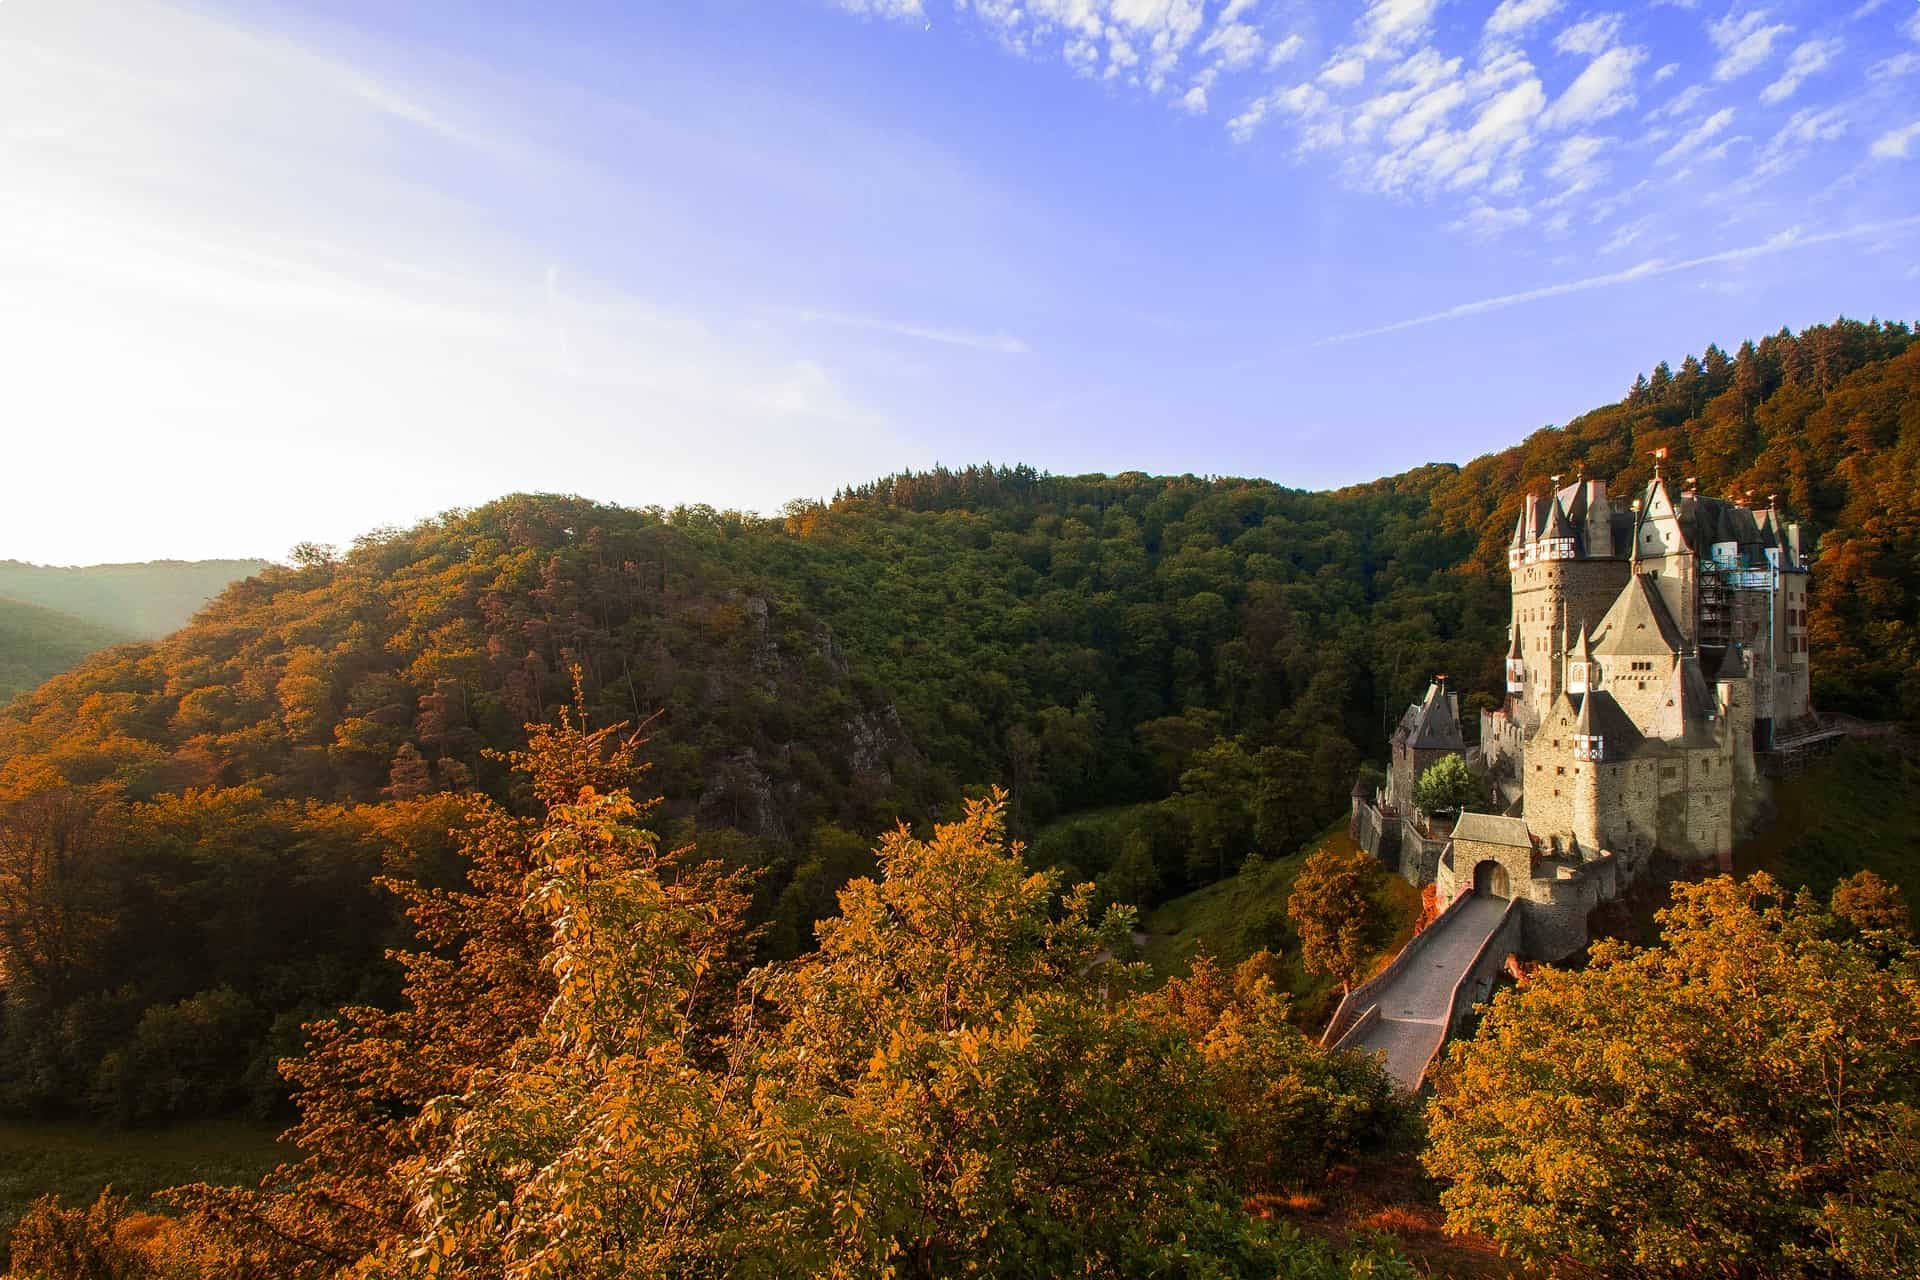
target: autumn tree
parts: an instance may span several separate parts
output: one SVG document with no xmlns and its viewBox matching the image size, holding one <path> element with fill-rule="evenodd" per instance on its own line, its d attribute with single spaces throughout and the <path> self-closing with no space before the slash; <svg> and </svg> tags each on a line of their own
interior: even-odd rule
<svg viewBox="0 0 1920 1280">
<path fill-rule="evenodd" d="M 1145 1005 L 1183 1029 L 1198 1047 L 1209 1083 L 1230 1118 L 1220 1154 L 1224 1166 L 1243 1187 L 1261 1192 L 1318 1185 L 1331 1163 L 1380 1148 L 1399 1137 L 1410 1117 L 1379 1058 L 1357 1051 L 1327 1051 L 1306 1037 L 1290 1019 L 1290 1001 L 1277 983 L 1278 959 L 1262 950 L 1230 970 L 1206 955 L 1195 958 L 1188 976 L 1171 978 Z"/>
<path fill-rule="evenodd" d="M 569 802 L 550 802 L 546 822 L 532 841 L 525 905 L 550 941 L 540 966 L 553 983 L 551 1002 L 506 1050 L 468 1072 L 461 1089 L 428 1103 L 418 1127 L 426 1144 L 393 1166 L 413 1205 L 408 1231 L 375 1247 L 376 1273 L 487 1277 L 508 1274 L 607 1276 L 726 1274 L 726 1246 L 715 1244 L 733 1202 L 730 1177 L 752 1107 L 738 1077 L 726 1070 L 732 991 L 749 950 L 747 876 L 698 861 L 691 849 L 666 850 L 639 821 L 645 810 L 625 791 L 600 792 L 589 784 Z"/>
<path fill-rule="evenodd" d="M 112 793 L 69 786 L 45 769 L 24 778 L 9 778 L 0 789 L 0 971 L 14 1000 L 31 999 L 58 1005 L 74 995 L 98 958 L 109 920 L 110 896 L 106 864 L 119 807 Z"/>
<path fill-rule="evenodd" d="M 1065 891 L 1056 874 L 1031 872 L 1005 834 L 1003 792 L 921 839 L 902 826 L 880 843 L 878 879 L 856 879 L 840 893 L 841 914 L 820 923 L 818 951 L 753 973 L 725 1053 L 701 1052 L 702 1033 L 684 1018 L 733 914 L 711 891 L 680 899 L 618 807 L 596 798 L 564 811 L 562 849 L 536 895 L 556 923 L 549 964 L 561 980 L 552 1011 L 498 1071 L 475 1073 L 465 1094 L 435 1104 L 428 1118 L 449 1136 L 439 1154 L 411 1163 L 419 1214 L 412 1238 L 384 1253 L 379 1273 L 428 1276 L 561 1275 L 584 1277 L 770 1275 L 880 1276 L 1273 1273 L 1284 1248 L 1246 1217 L 1215 1159 L 1225 1120 L 1199 1052 L 1183 1029 L 1138 1003 L 1144 970 L 1109 958 L 1133 919 L 1124 909 L 1094 918 L 1091 885 Z M 623 846 L 621 875 L 586 874 Z"/>
<path fill-rule="evenodd" d="M 1831 910 L 1836 918 L 1855 929 L 1865 932 L 1885 930 L 1909 937 L 1912 933 L 1912 917 L 1910 908 L 1899 888 L 1871 870 L 1863 870 L 1837 884 L 1831 896 Z"/>
<path fill-rule="evenodd" d="M 642 770 L 636 741 L 620 739 L 617 726 L 590 732 L 576 715 L 564 712 L 558 725 L 530 725 L 528 747 L 507 757 L 547 817 L 520 817 L 492 800 L 477 798 L 457 834 L 466 869 L 464 884 L 452 889 L 401 877 L 384 882 L 405 904 L 417 945 L 393 955 L 405 975 L 398 1009 L 355 1006 L 309 1027 L 306 1051 L 282 1063 L 299 1117 L 286 1136 L 301 1157 L 272 1171 L 255 1190 L 194 1185 L 176 1194 L 203 1234 L 219 1242 L 233 1275 L 325 1276 L 406 1236 L 412 1204 L 411 1168 L 430 1148 L 431 1133 L 417 1122 L 430 1100 L 466 1089 L 476 1073 L 498 1065 L 539 1022 L 555 995 L 555 978 L 543 963 L 549 942 L 548 923 L 526 900 L 545 848 L 560 842 L 581 793 L 625 797 Z"/>
<path fill-rule="evenodd" d="M 1363 851 L 1330 843 L 1314 851 L 1308 858 L 1290 894 L 1286 908 L 1300 941 L 1302 961 L 1309 970 L 1337 980 L 1345 991 L 1360 979 L 1386 940 L 1386 916 L 1376 897 L 1385 873 L 1377 860 Z"/>
<path fill-rule="evenodd" d="M 1497 995 L 1474 1038 L 1451 1047 L 1430 1112 L 1429 1170 L 1448 1184 L 1441 1194 L 1451 1228 L 1485 1234 L 1523 1257 L 1591 1274 L 1672 1278 L 1708 1275 L 1876 1277 L 1911 1273 L 1920 1249 L 1915 1108 L 1920 1102 L 1920 984 L 1911 947 L 1890 958 L 1856 941 L 1807 893 L 1792 898 L 1769 876 L 1676 886 L 1657 947 L 1600 942 L 1584 971 L 1540 970 L 1526 985 Z"/>
</svg>

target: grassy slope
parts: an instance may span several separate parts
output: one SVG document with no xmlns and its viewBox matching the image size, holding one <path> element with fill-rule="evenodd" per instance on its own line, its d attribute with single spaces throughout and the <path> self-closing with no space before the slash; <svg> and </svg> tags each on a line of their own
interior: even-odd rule
<svg viewBox="0 0 1920 1280">
<path fill-rule="evenodd" d="M 137 1208 L 148 1208 L 147 1197 L 160 1189 L 195 1181 L 241 1185 L 254 1181 L 287 1153 L 275 1141 L 276 1128 L 233 1121 L 207 1123 L 155 1131 L 128 1131 L 76 1125 L 0 1124 L 0 1265 L 4 1264 L 6 1242 L 13 1224 L 37 1196 L 57 1192 L 67 1204 L 88 1204 L 108 1185 L 134 1199 Z"/>
<path fill-rule="evenodd" d="M 1330 845 L 1347 852 L 1356 849 L 1343 826 L 1325 833 L 1318 841 L 1284 858 L 1265 863 L 1229 879 L 1169 901 L 1145 915 L 1141 926 L 1149 937 L 1142 954 L 1158 974 L 1185 973 L 1195 955 L 1204 951 L 1232 965 L 1264 946 L 1281 952 L 1286 987 L 1294 994 L 1296 1015 L 1304 1024 L 1317 1025 L 1331 1010 L 1338 988 L 1329 980 L 1306 972 L 1300 967 L 1298 941 L 1285 911 L 1287 898 L 1309 854 Z M 1397 953 L 1410 936 L 1421 905 L 1419 892 L 1396 875 L 1384 878 L 1381 901 L 1394 932 L 1382 959 Z"/>
<path fill-rule="evenodd" d="M 1839 879 L 1863 869 L 1871 869 L 1899 886 L 1912 906 L 1920 903 L 1920 764 L 1887 746 L 1856 741 L 1844 743 L 1800 777 L 1775 782 L 1772 797 L 1775 813 L 1766 828 L 1736 850 L 1735 868 L 1742 875 L 1765 870 L 1791 886 L 1805 885 L 1824 898 Z"/>
<path fill-rule="evenodd" d="M 131 639 L 131 634 L 34 604 L 0 597 L 0 704 L 74 665 L 88 654 Z"/>
</svg>

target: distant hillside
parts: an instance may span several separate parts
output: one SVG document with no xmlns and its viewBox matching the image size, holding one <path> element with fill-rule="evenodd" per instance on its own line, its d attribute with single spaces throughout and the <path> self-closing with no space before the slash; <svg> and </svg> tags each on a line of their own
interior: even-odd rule
<svg viewBox="0 0 1920 1280">
<path fill-rule="evenodd" d="M 0 597 L 40 606 L 113 631 L 120 638 L 157 638 L 183 627 L 201 607 L 235 581 L 255 575 L 267 567 L 267 561 L 251 560 L 161 561 L 69 567 L 41 566 L 12 560 L 0 561 Z"/>
<path fill-rule="evenodd" d="M 15 600 L 0 598 L 0 704 L 73 666 L 89 654 L 133 638 L 129 634 L 53 610 Z"/>
</svg>

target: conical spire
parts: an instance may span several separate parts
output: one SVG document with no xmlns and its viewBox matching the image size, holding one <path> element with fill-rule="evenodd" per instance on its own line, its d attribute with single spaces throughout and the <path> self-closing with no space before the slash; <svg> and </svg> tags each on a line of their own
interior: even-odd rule
<svg viewBox="0 0 1920 1280">
<path fill-rule="evenodd" d="M 1547 519 L 1547 526 L 1543 536 L 1550 539 L 1559 538 L 1571 538 L 1575 536 L 1575 529 L 1558 495 L 1554 496 Z"/>
</svg>

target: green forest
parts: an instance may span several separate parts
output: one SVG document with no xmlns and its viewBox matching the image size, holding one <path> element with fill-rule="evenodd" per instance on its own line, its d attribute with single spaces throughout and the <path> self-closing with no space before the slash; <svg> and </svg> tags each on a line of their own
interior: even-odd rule
<svg viewBox="0 0 1920 1280">
<path fill-rule="evenodd" d="M 133 639 L 126 633 L 36 605 L 0 598 L 0 703 L 34 687 L 56 674 L 71 668 L 92 652 Z"/>
<path fill-rule="evenodd" d="M 1276 986 L 1300 941 L 1282 912 L 1240 968 L 1184 954 L 1174 976 L 1127 964 L 1135 915 L 1263 870 L 1321 840 L 1402 709 L 1441 671 L 1461 690 L 1468 736 L 1497 693 L 1508 611 L 1505 542 L 1525 495 L 1583 467 L 1619 494 L 1650 478 L 1654 449 L 1709 494 L 1776 495 L 1817 547 L 1810 630 L 1817 708 L 1920 726 L 1920 349 L 1906 325 L 1839 321 L 1657 365 L 1622 398 L 1499 453 L 1324 493 L 1223 476 L 1052 476 L 1021 465 L 901 472 L 763 517 L 702 507 L 633 508 L 527 493 L 255 567 L 192 617 L 160 587 L 108 618 L 93 583 L 0 564 L 0 592 L 97 623 L 57 665 L 132 633 L 0 708 L 0 1116 L 150 1126 L 237 1115 L 300 1119 L 308 1161 L 244 1204 L 210 1188 L 184 1201 L 210 1263 L 178 1274 L 329 1274 L 326 1258 L 380 1257 L 373 1274 L 584 1274 L 570 1216 L 658 1242 L 657 1274 L 768 1274 L 784 1221 L 822 1274 L 943 1274 L 970 1248 L 1011 1274 L 1055 1274 L 1094 1249 L 1093 1274 L 1269 1275 L 1314 1251 L 1245 1218 L 1239 1205 L 1363 1152 L 1404 1148 L 1410 1124 L 1366 1066 L 1322 1057 L 1298 1031 L 1325 1007 Z M 1836 964 L 1881 1012 L 1912 996 L 1839 910 L 1720 890 L 1672 920 L 1671 946 L 1697 945 L 1702 912 L 1772 934 L 1782 972 Z M 981 1043 L 952 1060 L 953 1014 L 922 986 L 937 965 L 903 929 L 924 896 L 988 893 L 965 928 L 1007 941 L 1010 959 L 952 956 Z M 932 1092 L 968 1102 L 931 1200 L 889 1199 L 890 1171 L 935 1157 L 873 1136 L 937 1130 L 905 1064 L 956 1074 Z M 354 1044 L 401 1056 L 432 1040 L 431 1017 L 452 1028 L 447 1073 L 473 1089 L 442 1113 L 423 1081 L 343 1084 Z M 1879 1257 L 1842 1217 L 1741 1225 L 1753 1258 L 1787 1237 Z M 1461 1220 L 1525 1253 L 1561 1248 L 1548 1226 L 1511 1236 L 1499 1199 L 1460 1197 Z M 1489 1148 L 1462 1113 L 1428 1163 L 1469 1184 Z M 1682 1247 L 1663 1237 L 1621 1263 L 1603 1226 L 1580 1222 L 1594 1265 L 1626 1274 Z M 641 1162 L 626 1107 L 666 1107 L 686 1122 Z M 483 1018 L 454 961 L 477 946 L 504 1004 Z M 1031 1187 L 975 1149 L 998 1125 L 1018 1166 L 1059 1175 Z M 644 957 L 595 950 L 638 919 L 657 920 Z M 494 1200 L 516 1204 L 519 1260 L 496 1255 Z M 1098 1203 L 1123 1167 L 1143 1200 L 1125 1221 Z M 516 1160 L 581 1176 L 511 1192 Z M 1457 1054 L 1456 1071 L 1510 1088 L 1513 1067 Z M 891 986 L 890 1041 L 862 1022 L 862 1002 Z M 728 982 L 767 980 L 742 1006 L 767 1026 L 734 1027 Z M 1822 844 L 1821 895 L 1863 865 Z M 431 1248 L 390 1223 L 403 1205 L 427 1206 Z M 388 1225 L 349 1222 L 333 1202 L 365 1194 Z M 272 1237 L 308 1219 L 325 1238 L 303 1253 Z M 49 1239 L 94 1229 L 49 1209 L 34 1228 Z M 592 731 L 618 723 L 640 734 L 637 761 Z M 1049 1138 L 1036 1100 L 1057 1087 L 1063 1131 Z M 484 1065 L 526 1036 L 540 1046 L 497 1074 Z M 485 892 L 471 877 L 504 859 L 518 878 Z M 1877 866 L 1911 895 L 1920 874 L 1885 858 Z M 1103 1125 L 1139 1125 L 1139 1144 L 1121 1151 Z M 1124 1001 L 1088 975 L 1125 967 Z M 1292 1082 L 1285 1116 L 1259 1072 Z M 1256 1141 L 1288 1167 L 1243 1163 Z M 1141 1097 L 1192 1100 L 1149 1116 Z M 1028 1236 L 985 1225 L 1026 1214 Z M 1595 969 L 1641 963 L 1603 949 Z M 835 1143 L 807 1146 L 831 1113 Z M 1791 883 L 1791 849 L 1766 864 Z"/>
</svg>

